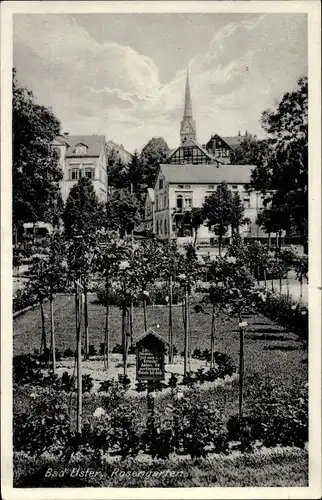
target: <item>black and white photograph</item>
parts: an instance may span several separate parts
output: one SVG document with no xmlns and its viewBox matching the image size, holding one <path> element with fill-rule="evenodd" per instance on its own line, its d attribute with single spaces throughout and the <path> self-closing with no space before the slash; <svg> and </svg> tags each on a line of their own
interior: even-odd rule
<svg viewBox="0 0 322 500">
<path fill-rule="evenodd" d="M 234 498 L 321 498 L 321 364 L 321 172 L 319 116 L 321 67 L 319 62 L 320 34 L 320 4 L 316 2 L 133 2 L 89 2 L 17 2 L 4 2 L 2 21 L 2 139 L 1 184 L 2 212 L 2 345 L 2 477 L 6 477 L 6 498 L 111 498 Z"/>
</svg>

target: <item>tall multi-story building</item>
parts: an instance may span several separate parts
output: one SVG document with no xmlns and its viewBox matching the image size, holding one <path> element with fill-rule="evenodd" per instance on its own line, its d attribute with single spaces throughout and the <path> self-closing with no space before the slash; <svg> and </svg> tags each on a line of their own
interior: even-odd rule
<svg viewBox="0 0 322 500">
<path fill-rule="evenodd" d="M 84 176 L 92 180 L 95 192 L 99 200 L 103 202 L 107 200 L 107 189 L 108 185 L 106 152 L 105 145 L 105 137 L 102 135 L 87 135 L 77 136 L 65 134 L 56 138 L 53 145 L 59 156 L 59 163 L 63 172 L 63 179 L 61 183 L 61 189 L 63 201 L 66 202 L 69 193 L 72 187 L 77 183 L 78 179 Z"/>
<path fill-rule="evenodd" d="M 226 182 L 230 191 L 238 193 L 244 205 L 244 213 L 249 222 L 240 228 L 240 234 L 245 238 L 253 238 L 266 239 L 267 235 L 256 223 L 258 211 L 262 206 L 262 199 L 259 193 L 248 192 L 247 186 L 250 182 L 252 171 L 255 165 L 231 165 L 231 153 L 243 140 L 248 135 L 222 138 L 218 134 L 213 135 L 206 145 L 200 145 L 196 139 L 196 123 L 193 117 L 188 73 L 187 76 L 185 93 L 183 117 L 180 124 L 180 145 L 169 153 L 166 164 L 160 165 L 153 189 L 153 195 L 150 188 L 147 192 L 144 223 L 146 229 L 151 228 L 158 238 L 163 239 L 177 238 L 179 244 L 190 240 L 193 236 L 192 226 L 186 223 L 185 213 L 195 207 L 201 208 L 206 197 L 210 196 L 222 182 Z M 206 243 L 215 242 L 217 236 L 204 225 L 199 230 L 199 240 Z M 229 230 L 227 236 L 231 235 Z"/>
</svg>

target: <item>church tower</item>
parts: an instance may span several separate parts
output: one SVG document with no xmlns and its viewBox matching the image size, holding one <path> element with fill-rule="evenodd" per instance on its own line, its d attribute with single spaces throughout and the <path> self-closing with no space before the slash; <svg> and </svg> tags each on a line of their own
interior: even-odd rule
<svg viewBox="0 0 322 500">
<path fill-rule="evenodd" d="M 187 69 L 187 74 L 185 92 L 184 112 L 183 117 L 181 121 L 180 129 L 181 145 L 183 145 L 186 140 L 191 139 L 196 140 L 196 124 L 192 114 L 192 108 L 190 91 L 189 82 L 189 75 Z"/>
</svg>

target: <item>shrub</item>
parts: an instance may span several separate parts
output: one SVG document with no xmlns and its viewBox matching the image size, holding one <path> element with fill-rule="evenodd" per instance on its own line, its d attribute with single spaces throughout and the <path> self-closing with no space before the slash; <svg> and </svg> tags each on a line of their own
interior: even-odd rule
<svg viewBox="0 0 322 500">
<path fill-rule="evenodd" d="M 134 427 L 133 421 L 135 416 L 135 412 L 128 413 L 128 408 L 121 406 L 114 411 L 111 417 L 111 434 L 110 438 L 112 447 L 117 450 L 117 452 L 123 458 L 130 456 L 135 456 L 139 453 L 141 446 L 141 441 L 140 436 Z"/>
<path fill-rule="evenodd" d="M 124 390 L 127 390 L 131 384 L 131 380 L 130 379 L 127 375 L 123 375 L 119 374 L 118 377 L 119 384 L 123 387 Z"/>
<path fill-rule="evenodd" d="M 306 305 L 295 301 L 290 297 L 266 290 L 256 290 L 253 295 L 255 305 L 260 309 L 260 311 L 270 318 L 297 333 L 305 342 L 308 338 L 308 309 Z"/>
<path fill-rule="evenodd" d="M 166 417 L 162 414 L 155 413 L 147 419 L 146 427 L 142 435 L 142 441 L 144 446 L 144 450 L 147 454 L 151 455 L 153 459 L 156 458 L 164 459 L 168 458 L 171 452 L 175 451 L 175 441 L 173 431 L 173 420 Z"/>
<path fill-rule="evenodd" d="M 71 350 L 73 349 L 68 348 L 64 351 L 63 356 L 65 358 L 73 358 L 75 355 L 75 351 Z"/>
<path fill-rule="evenodd" d="M 63 372 L 60 382 L 61 384 L 61 390 L 62 390 L 69 393 L 75 389 L 75 379 L 65 371 L 66 372 Z"/>
<path fill-rule="evenodd" d="M 14 313 L 18 311 L 20 311 L 26 308 L 26 307 L 35 305 L 38 301 L 38 300 L 35 294 L 32 294 L 29 290 L 22 288 L 24 289 L 18 289 L 15 293 L 13 297 L 13 311 Z"/>
<path fill-rule="evenodd" d="M 228 449 L 227 431 L 221 414 L 215 409 L 214 404 L 206 404 L 195 401 L 193 405 L 188 398 L 183 398 L 177 405 L 177 422 L 178 428 L 179 448 L 184 454 L 188 454 L 193 458 L 205 457 L 208 452 L 215 452 L 219 453 L 224 452 Z"/>
<path fill-rule="evenodd" d="M 86 374 L 82 375 L 82 391 L 83 393 L 88 392 L 93 388 L 93 379 L 90 374 Z"/>
<path fill-rule="evenodd" d="M 88 355 L 91 356 L 96 356 L 97 354 L 97 352 L 94 345 L 89 345 L 89 350 Z"/>
<path fill-rule="evenodd" d="M 37 357 L 33 355 L 28 354 L 26 355 L 22 355 L 14 356 L 13 361 L 13 382 L 20 384 L 28 384 L 37 385 L 42 381 L 43 377 L 40 362 Z"/>
<path fill-rule="evenodd" d="M 173 389 L 177 387 L 178 381 L 178 376 L 173 373 L 172 372 L 169 380 L 168 385 L 168 386 Z"/>
<path fill-rule="evenodd" d="M 138 393 L 142 392 L 147 391 L 147 382 L 143 381 L 142 382 L 141 380 L 136 383 L 136 390 Z"/>
<path fill-rule="evenodd" d="M 150 286 L 148 290 L 149 292 L 150 304 L 161 305 L 167 305 L 168 301 L 167 299 L 169 295 L 169 286 L 167 282 L 157 282 Z M 172 290 L 172 304 L 176 304 L 180 303 L 183 299 L 183 295 L 184 293 L 182 287 L 177 283 L 173 283 Z"/>
<path fill-rule="evenodd" d="M 32 394 L 27 412 L 18 415 L 14 415 L 13 421 L 14 431 L 14 447 L 16 451 L 23 451 L 28 454 L 39 456 L 47 450 L 60 455 L 65 448 L 71 436 L 68 408 L 61 400 L 61 395 L 51 389 L 47 389 L 40 395 Z"/>
</svg>

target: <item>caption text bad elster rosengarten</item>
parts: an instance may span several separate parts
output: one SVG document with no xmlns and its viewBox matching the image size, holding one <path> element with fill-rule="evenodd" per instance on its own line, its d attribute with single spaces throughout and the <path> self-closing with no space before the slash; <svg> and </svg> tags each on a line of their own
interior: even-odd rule
<svg viewBox="0 0 322 500">
<path fill-rule="evenodd" d="M 179 478 L 184 476 L 184 471 L 173 471 L 168 469 L 156 470 L 133 470 L 125 471 L 118 468 L 115 468 L 111 472 L 109 477 L 117 479 L 132 478 L 138 478 L 147 479 L 151 478 L 172 477 L 172 478 L 177 477 Z M 99 471 L 89 468 L 84 469 L 79 467 L 70 468 L 58 469 L 48 468 L 45 474 L 45 478 L 56 478 L 71 477 L 86 478 L 90 479 L 96 477 L 103 477 L 103 473 Z"/>
</svg>

